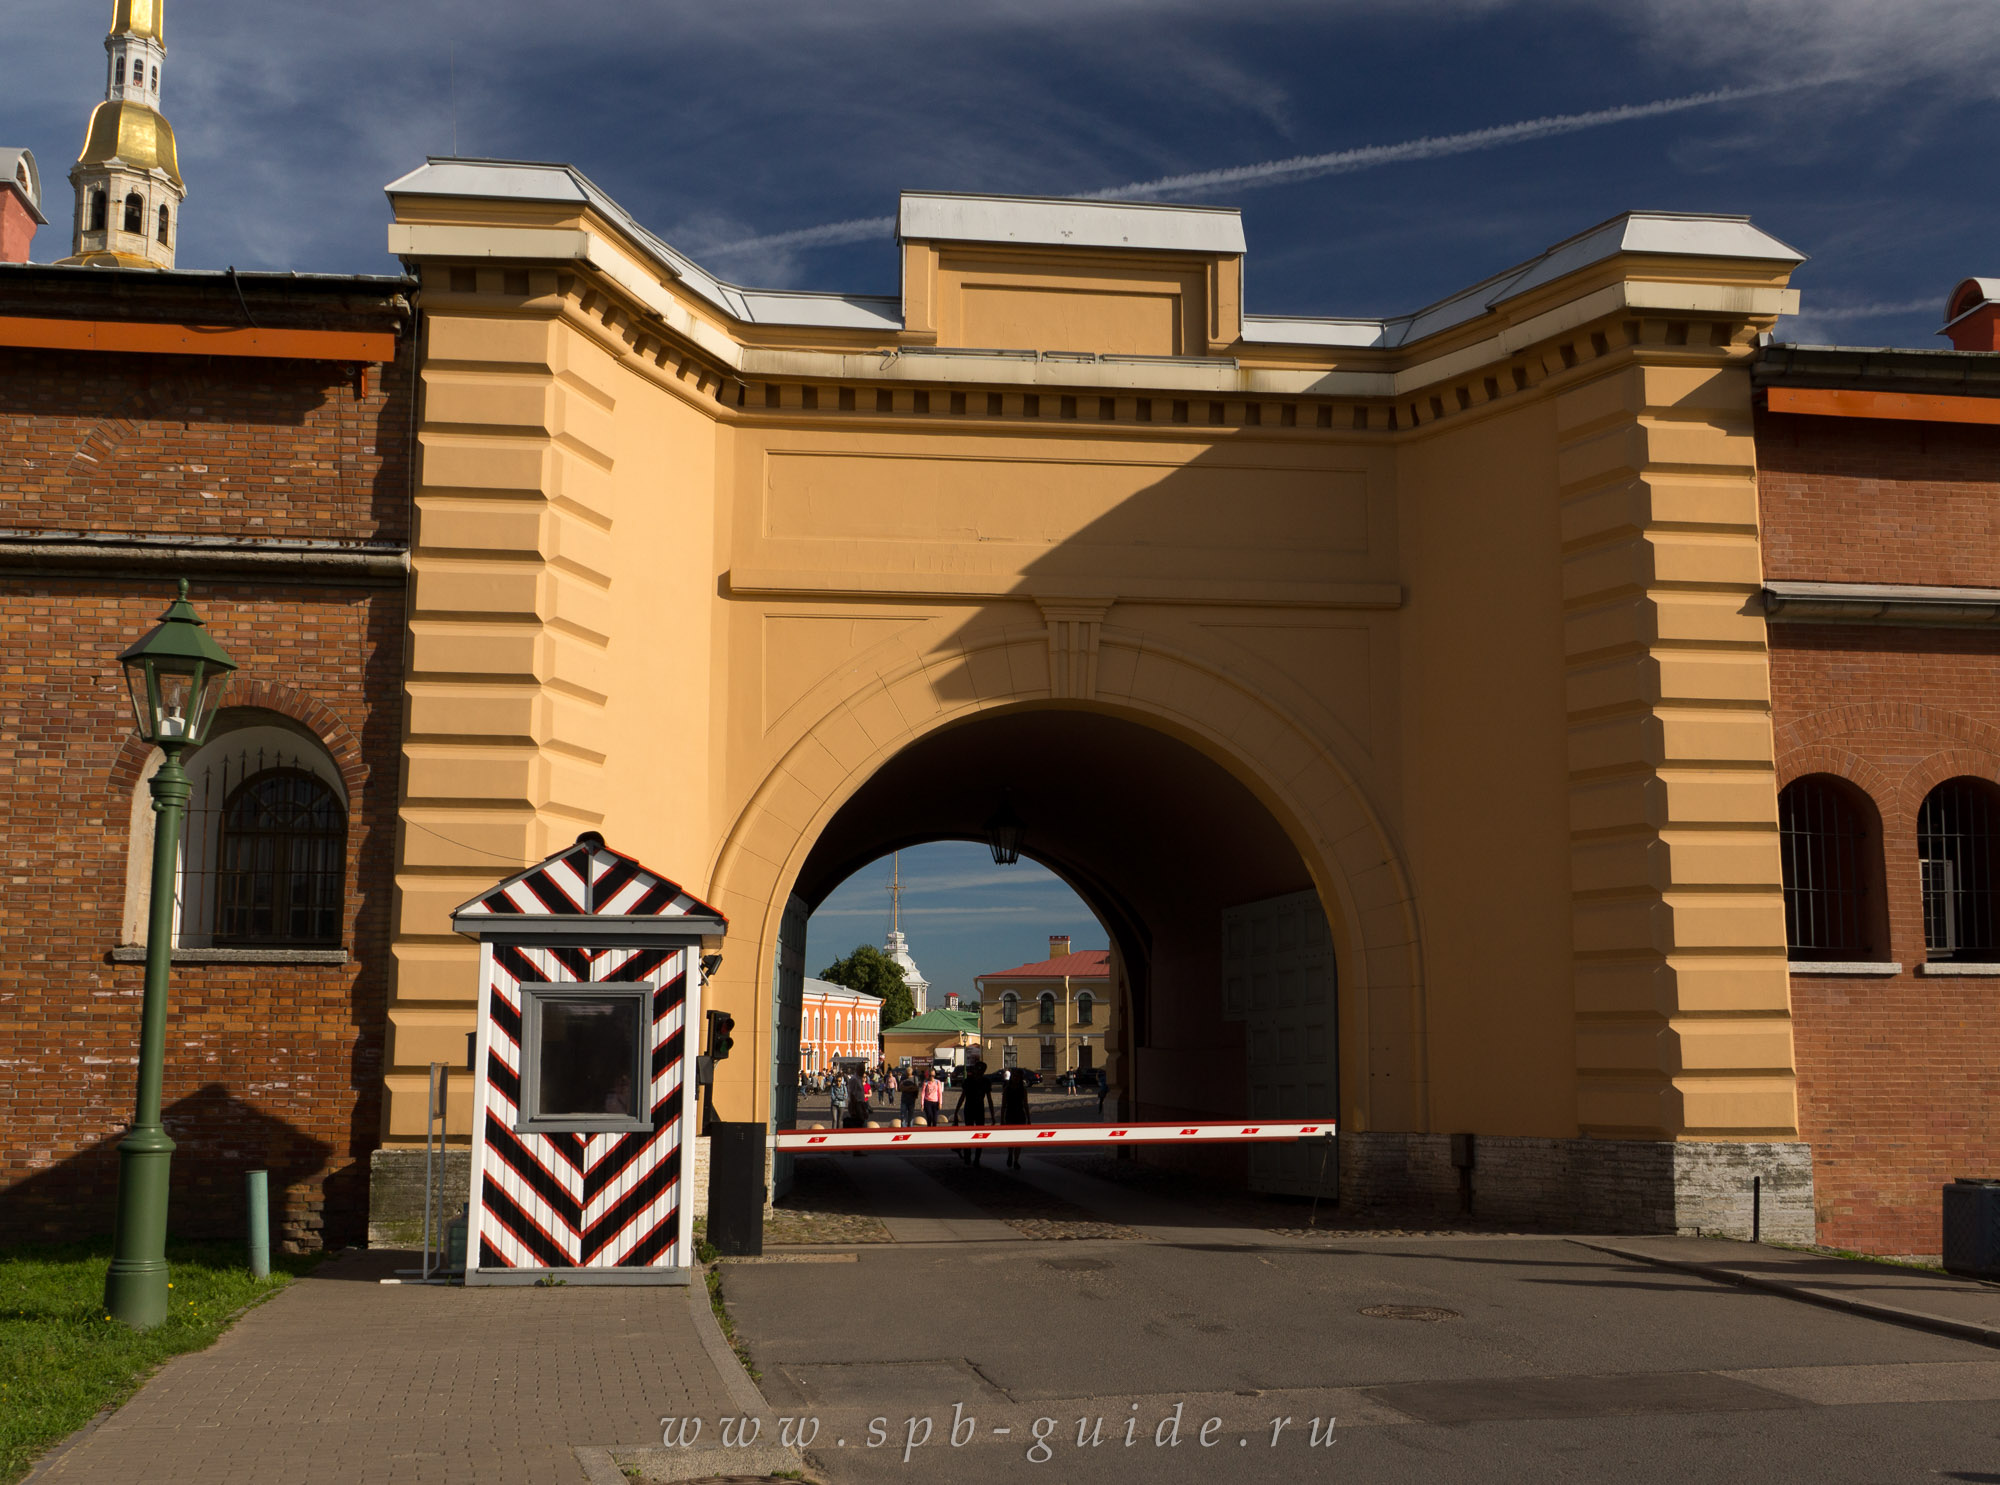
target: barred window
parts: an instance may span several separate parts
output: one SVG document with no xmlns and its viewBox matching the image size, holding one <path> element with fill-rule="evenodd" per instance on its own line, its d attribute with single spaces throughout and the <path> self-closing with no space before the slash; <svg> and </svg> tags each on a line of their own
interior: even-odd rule
<svg viewBox="0 0 2000 1485">
<path fill-rule="evenodd" d="M 301 769 L 272 768 L 251 776 L 230 793 L 223 810 L 218 841 L 215 940 L 221 947 L 257 944 L 320 945 L 339 943 L 345 859 L 345 813 L 332 791 L 314 775 Z"/>
<path fill-rule="evenodd" d="M 1999 876 L 1995 869 L 1995 786 L 1984 780 L 1961 776 L 1941 783 L 1926 796 L 1918 814 L 1918 837 L 1927 954 L 1933 959 L 1984 962 L 2000 959 L 2000 939 L 1996 939 L 1994 893 Z"/>
<path fill-rule="evenodd" d="M 1875 854 L 1872 810 L 1853 787 L 1828 775 L 1809 775 L 1788 785 L 1779 795 L 1780 838 L 1787 939 L 1792 960 L 1865 960 L 1875 953 Z"/>
</svg>

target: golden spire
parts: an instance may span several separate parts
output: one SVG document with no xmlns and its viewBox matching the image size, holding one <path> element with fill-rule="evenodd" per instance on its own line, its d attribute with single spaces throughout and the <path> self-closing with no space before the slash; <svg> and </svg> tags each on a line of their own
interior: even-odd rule
<svg viewBox="0 0 2000 1485">
<path fill-rule="evenodd" d="M 72 256 L 63 262 L 99 266 L 173 268 L 185 185 L 179 169 L 175 133 L 160 109 L 166 48 L 163 37 L 163 0 L 113 0 L 112 24 L 105 40 L 105 96 L 91 114 L 83 147 L 69 176 L 77 192 Z"/>
<path fill-rule="evenodd" d="M 164 45 L 162 22 L 163 0 L 114 0 L 114 14 L 111 30 L 111 35 L 130 34 L 150 38 Z"/>
</svg>

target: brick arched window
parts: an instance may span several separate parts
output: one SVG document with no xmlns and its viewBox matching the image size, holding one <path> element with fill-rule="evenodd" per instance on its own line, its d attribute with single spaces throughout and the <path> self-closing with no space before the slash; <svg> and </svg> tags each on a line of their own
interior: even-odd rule
<svg viewBox="0 0 2000 1485">
<path fill-rule="evenodd" d="M 1039 999 L 1039 1011 L 1038 1024 L 1045 1025 L 1054 1025 L 1056 1020 L 1055 1011 L 1056 998 L 1052 992 L 1043 992 Z"/>
<path fill-rule="evenodd" d="M 339 944 L 345 864 L 346 814 L 334 792 L 312 773 L 297 768 L 272 768 L 252 775 L 232 790 L 223 808 L 217 845 L 215 941 L 220 947 L 259 944 L 307 946 Z"/>
<path fill-rule="evenodd" d="M 1780 837 L 1788 951 L 1794 961 L 1865 961 L 1879 956 L 1885 936 L 1880 933 L 1879 830 L 1872 805 L 1852 785 L 1831 775 L 1807 775 L 1786 786 L 1779 796 Z"/>
<path fill-rule="evenodd" d="M 144 201 L 138 193 L 129 193 L 125 199 L 124 210 L 124 230 L 133 233 L 143 233 L 145 229 L 144 222 Z"/>
<path fill-rule="evenodd" d="M 1001 1024 L 1008 1025 L 1017 1025 L 1019 1003 L 1018 996 L 1011 992 L 1007 992 L 1001 998 Z"/>
<path fill-rule="evenodd" d="M 2000 935 L 1996 935 L 1995 891 L 2000 879 L 1996 864 L 1996 825 L 2000 825 L 1999 790 L 1987 780 L 1959 776 L 1940 783 L 1925 797 L 1918 814 L 1918 843 L 1922 882 L 1926 949 L 1931 959 L 1982 962 L 2000 960 Z"/>
<path fill-rule="evenodd" d="M 1076 1002 L 1076 1025 L 1093 1025 L 1094 1011 L 1094 996 L 1086 991 L 1078 996 Z"/>
<path fill-rule="evenodd" d="M 169 243 L 170 227 L 170 209 L 165 203 L 158 208 L 157 219 L 157 239 L 159 243 L 165 244 Z"/>
<path fill-rule="evenodd" d="M 108 201 L 106 190 L 99 188 L 89 192 L 88 231 L 99 232 L 106 230 L 107 223 Z"/>
</svg>

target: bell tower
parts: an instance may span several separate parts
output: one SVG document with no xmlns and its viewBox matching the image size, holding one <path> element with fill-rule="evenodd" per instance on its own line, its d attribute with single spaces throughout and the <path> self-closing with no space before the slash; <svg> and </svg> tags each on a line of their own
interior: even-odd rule
<svg viewBox="0 0 2000 1485">
<path fill-rule="evenodd" d="M 114 16 L 106 39 L 107 77 L 105 98 L 92 112 L 83 149 L 69 174 L 76 196 L 72 256 L 62 262 L 95 266 L 173 268 L 185 188 L 178 167 L 174 133 L 160 109 L 165 54 L 161 0 L 114 0 Z"/>
</svg>

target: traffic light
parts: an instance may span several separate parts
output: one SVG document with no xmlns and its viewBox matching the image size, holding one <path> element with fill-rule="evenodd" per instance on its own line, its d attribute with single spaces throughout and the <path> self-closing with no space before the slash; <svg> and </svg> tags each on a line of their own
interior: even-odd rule
<svg viewBox="0 0 2000 1485">
<path fill-rule="evenodd" d="M 729 1056 L 733 1040 L 734 1018 L 728 1013 L 716 1010 L 706 1012 L 709 1022 L 709 1055 L 712 1061 L 719 1061 Z"/>
</svg>

